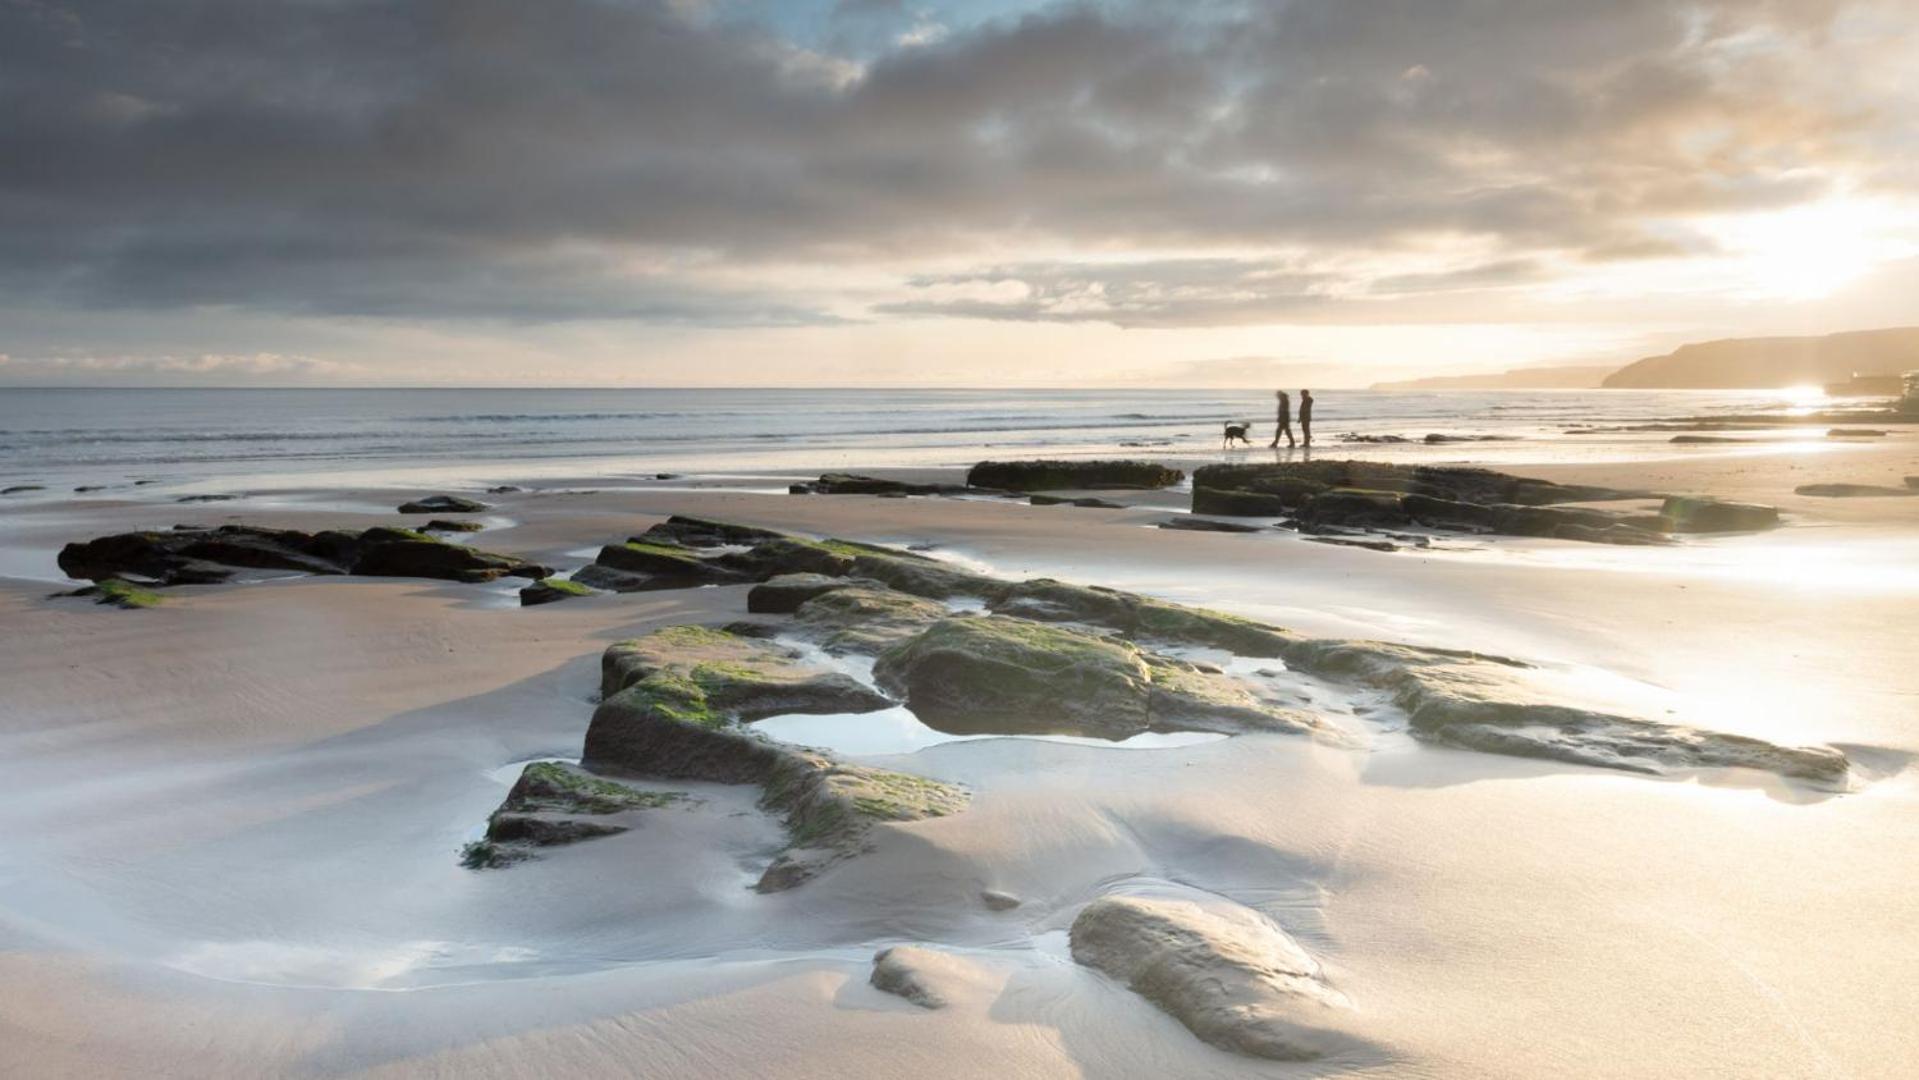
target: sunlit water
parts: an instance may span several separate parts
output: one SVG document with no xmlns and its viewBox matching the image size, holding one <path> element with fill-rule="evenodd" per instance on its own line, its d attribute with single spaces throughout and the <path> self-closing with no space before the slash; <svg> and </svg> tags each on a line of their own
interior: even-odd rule
<svg viewBox="0 0 1919 1080">
<path fill-rule="evenodd" d="M 170 486 L 227 481 L 300 486 L 322 479 L 331 486 L 430 477 L 456 479 L 605 475 L 645 481 L 658 472 L 767 472 L 770 486 L 784 469 L 964 465 L 986 457 L 1104 454 L 1163 456 L 1218 454 L 1223 420 L 1253 420 L 1256 451 L 1271 437 L 1271 397 L 1268 391 L 742 390 L 123 390 L 8 389 L 0 393 L 0 487 L 42 483 L 49 490 L 15 497 L 55 497 L 77 486 L 105 485 L 109 493 L 142 478 Z M 1361 446 L 1365 454 L 1414 460 L 1538 461 L 1547 442 L 1553 458 L 1614 459 L 1623 454 L 1618 438 L 1563 436 L 1569 428 L 1693 415 L 1806 408 L 1808 403 L 1774 393 L 1611 391 L 1397 392 L 1331 391 L 1321 393 L 1315 426 L 1320 450 L 1344 449 L 1339 434 L 1399 435 L 1413 443 Z M 1417 441 L 1432 433 L 1500 436 L 1502 441 L 1427 446 Z M 1751 435 L 1760 442 L 1821 434 L 1809 430 Z M 1739 452 L 1752 444 L 1685 448 L 1694 452 Z M 1663 435 L 1634 441 L 1670 452 Z"/>
</svg>

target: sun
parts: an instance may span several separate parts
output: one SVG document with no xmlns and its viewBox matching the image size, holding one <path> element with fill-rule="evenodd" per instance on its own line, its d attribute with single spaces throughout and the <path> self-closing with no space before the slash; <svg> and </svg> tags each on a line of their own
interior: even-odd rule
<svg viewBox="0 0 1919 1080">
<path fill-rule="evenodd" d="M 1773 212 L 1743 215 L 1726 220 L 1712 232 L 1753 293 L 1770 299 L 1817 299 L 1832 295 L 1888 259 L 1899 257 L 1911 246 L 1892 234 L 1898 215 L 1877 201 L 1835 198 Z"/>
</svg>

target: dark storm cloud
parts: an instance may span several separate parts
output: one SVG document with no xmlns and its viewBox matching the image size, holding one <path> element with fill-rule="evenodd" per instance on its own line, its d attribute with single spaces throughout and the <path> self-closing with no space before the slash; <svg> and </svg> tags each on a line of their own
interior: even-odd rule
<svg viewBox="0 0 1919 1080">
<path fill-rule="evenodd" d="M 1598 260 L 1688 247 L 1646 225 L 1663 216 L 1785 204 L 1823 189 L 1830 162 L 1870 161 L 1882 132 L 1911 138 L 1902 121 L 1857 110 L 1805 71 L 1831 29 L 1835 3 L 1710 0 L 1691 8 L 1650 0 L 1349 0 L 1054 7 L 853 62 L 810 51 L 715 8 L 639 0 L 149 0 L 143 3 L 0 0 L 0 283 L 13 297 L 66 306 L 229 306 L 271 311 L 413 318 L 627 318 L 739 325 L 829 320 L 832 290 L 747 282 L 756 267 L 972 259 L 994 268 L 996 247 L 1108 253 L 1136 248 L 1275 248 L 1304 253 L 1291 269 L 1214 260 L 1002 267 L 947 278 L 1024 283 L 1025 301 L 908 298 L 879 312 L 1094 319 L 1160 326 L 1269 317 L 1326 302 L 1314 255 L 1388 254 L 1444 236 L 1472 238 L 1499 268 L 1528 268 L 1544 252 Z M 885 16 L 901 4 L 846 4 Z M 1403 276 L 1378 294 L 1418 285 Z"/>
</svg>

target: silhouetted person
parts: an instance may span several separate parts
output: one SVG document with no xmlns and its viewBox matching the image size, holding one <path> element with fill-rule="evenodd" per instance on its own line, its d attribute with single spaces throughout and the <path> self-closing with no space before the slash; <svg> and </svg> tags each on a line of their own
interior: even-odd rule
<svg viewBox="0 0 1919 1080">
<path fill-rule="evenodd" d="M 1291 406 L 1288 394 L 1283 391 L 1276 391 L 1276 427 L 1275 436 L 1269 446 L 1275 448 L 1279 445 L 1280 436 L 1284 436 L 1290 449 L 1296 445 L 1291 423 Z"/>
<path fill-rule="evenodd" d="M 1312 443 L 1311 429 L 1314 400 L 1310 390 L 1301 389 L 1300 395 L 1299 418 L 1302 439 L 1305 446 L 1310 447 Z"/>
</svg>

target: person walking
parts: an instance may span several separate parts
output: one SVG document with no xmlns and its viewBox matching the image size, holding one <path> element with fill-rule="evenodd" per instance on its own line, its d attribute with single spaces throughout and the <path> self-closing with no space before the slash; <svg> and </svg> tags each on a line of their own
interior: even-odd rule
<svg viewBox="0 0 1919 1080">
<path fill-rule="evenodd" d="M 1314 400 L 1310 390 L 1302 389 L 1300 393 L 1300 400 L 1299 417 L 1302 439 L 1305 446 L 1310 447 L 1312 442 L 1311 429 Z"/>
<path fill-rule="evenodd" d="M 1285 437 L 1289 448 L 1296 446 L 1291 423 L 1291 409 L 1289 395 L 1284 390 L 1275 392 L 1276 402 L 1276 423 L 1275 436 L 1269 446 L 1277 449 L 1281 435 Z"/>
</svg>

